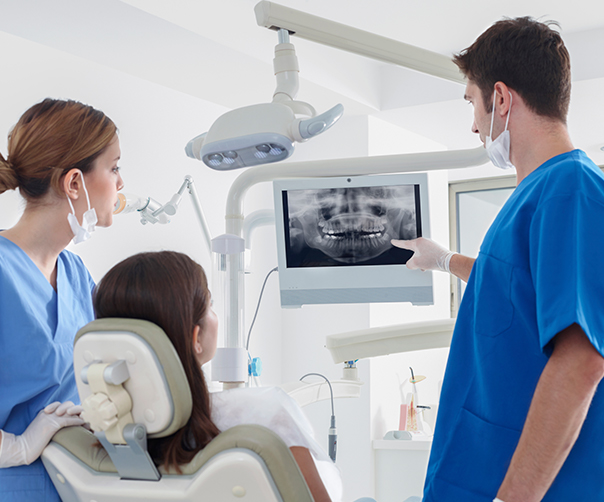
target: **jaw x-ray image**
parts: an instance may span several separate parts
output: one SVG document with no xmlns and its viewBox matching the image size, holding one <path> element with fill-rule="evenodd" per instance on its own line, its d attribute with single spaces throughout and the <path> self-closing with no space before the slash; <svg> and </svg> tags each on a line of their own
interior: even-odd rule
<svg viewBox="0 0 604 502">
<path fill-rule="evenodd" d="M 308 267 L 350 265 L 403 264 L 412 256 L 412 252 L 393 247 L 390 239 L 412 239 L 421 236 L 419 185 L 402 185 L 398 186 L 386 186 L 293 190 L 283 193 L 285 212 L 289 220 L 286 226 L 287 267 Z"/>
</svg>

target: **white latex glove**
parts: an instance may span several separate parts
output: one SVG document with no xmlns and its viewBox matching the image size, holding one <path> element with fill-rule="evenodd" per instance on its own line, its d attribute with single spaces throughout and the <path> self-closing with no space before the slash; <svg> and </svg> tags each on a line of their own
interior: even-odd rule
<svg viewBox="0 0 604 502">
<path fill-rule="evenodd" d="M 86 422 L 79 417 L 83 407 L 74 405 L 70 400 L 64 403 L 56 402 L 49 405 L 41 411 L 27 428 L 22 435 L 16 436 L 5 431 L 1 431 L 2 439 L 0 446 L 0 469 L 19 465 L 30 464 L 37 459 L 57 431 L 64 427 L 82 425 Z"/>
<path fill-rule="evenodd" d="M 391 240 L 392 244 L 397 247 L 413 251 L 414 255 L 407 261 L 406 265 L 409 269 L 434 270 L 440 270 L 450 272 L 449 266 L 451 258 L 455 253 L 443 247 L 431 240 L 426 238 L 421 237 L 413 240 Z"/>
<path fill-rule="evenodd" d="M 503 502 L 501 499 L 497 498 L 496 498 L 492 501 L 495 502 Z"/>
</svg>

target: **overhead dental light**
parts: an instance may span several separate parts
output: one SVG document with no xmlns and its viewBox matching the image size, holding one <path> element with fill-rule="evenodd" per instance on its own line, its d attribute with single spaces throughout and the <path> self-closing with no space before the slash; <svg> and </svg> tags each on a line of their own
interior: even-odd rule
<svg viewBox="0 0 604 502">
<path fill-rule="evenodd" d="M 228 170 L 280 161 L 292 156 L 295 142 L 303 142 L 329 129 L 343 115 L 343 107 L 340 103 L 318 117 L 315 110 L 310 104 L 295 100 L 299 86 L 298 77 L 299 69 L 294 47 L 289 41 L 289 31 L 279 29 L 279 43 L 275 48 L 274 67 L 277 83 L 272 102 L 253 105 L 229 111 L 217 119 L 208 132 L 193 138 L 185 147 L 186 155 L 203 161 L 208 167 L 218 170 Z"/>
</svg>

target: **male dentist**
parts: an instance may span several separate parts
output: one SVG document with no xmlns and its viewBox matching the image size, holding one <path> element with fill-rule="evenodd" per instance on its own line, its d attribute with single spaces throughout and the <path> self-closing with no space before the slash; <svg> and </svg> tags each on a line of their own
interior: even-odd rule
<svg viewBox="0 0 604 502">
<path fill-rule="evenodd" d="M 597 390 L 604 375 L 604 175 L 582 151 L 573 148 L 566 125 L 571 83 L 569 55 L 558 32 L 549 25 L 526 17 L 496 22 L 469 47 L 453 58 L 468 80 L 464 98 L 474 106 L 473 132 L 479 134 L 493 163 L 503 169 L 516 167 L 517 187 L 489 229 L 476 260 L 449 251 L 426 239 L 392 242 L 416 253 L 407 265 L 411 268 L 447 270 L 468 282 L 458 316 L 444 382 L 434 440 L 425 485 L 424 502 L 511 502 L 604 500 L 604 389 Z"/>
</svg>

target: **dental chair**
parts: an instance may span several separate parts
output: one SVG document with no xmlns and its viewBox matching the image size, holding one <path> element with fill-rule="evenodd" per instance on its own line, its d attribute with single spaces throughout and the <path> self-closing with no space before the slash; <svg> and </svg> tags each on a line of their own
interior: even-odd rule
<svg viewBox="0 0 604 502">
<path fill-rule="evenodd" d="M 180 359 L 165 333 L 156 325 L 147 321 L 128 319 L 102 319 L 91 322 L 77 333 L 74 346 L 74 369 L 79 393 L 84 409 L 83 418 L 91 424 L 95 435 L 82 427 L 65 428 L 58 432 L 43 453 L 42 460 L 63 502 L 154 501 L 204 501 L 215 502 L 243 500 L 250 502 L 312 502 L 313 498 L 290 450 L 276 434 L 262 426 L 246 425 L 234 427 L 218 435 L 186 465 L 181 465 L 181 475 L 155 467 L 147 451 L 147 438 L 159 438 L 171 435 L 187 423 L 192 410 L 192 396 Z"/>
</svg>

